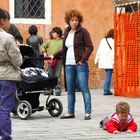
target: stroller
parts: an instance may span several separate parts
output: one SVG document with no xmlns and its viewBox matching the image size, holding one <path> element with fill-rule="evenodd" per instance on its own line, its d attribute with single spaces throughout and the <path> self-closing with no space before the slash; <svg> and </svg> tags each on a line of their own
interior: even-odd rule
<svg viewBox="0 0 140 140">
<path fill-rule="evenodd" d="M 22 79 L 21 81 L 17 83 L 17 90 L 15 102 L 12 112 L 14 115 L 18 115 L 19 118 L 24 120 L 28 119 L 31 115 L 37 111 L 41 111 L 45 109 L 48 110 L 49 114 L 54 117 L 58 117 L 62 113 L 63 109 L 63 106 L 60 100 L 56 98 L 54 98 L 50 99 L 50 97 L 53 93 L 53 88 L 57 85 L 58 79 L 57 77 L 50 77 L 48 73 L 42 69 L 38 68 L 36 68 L 37 61 L 39 60 L 43 62 L 45 60 L 43 59 L 48 59 L 50 58 L 39 58 L 35 57 L 35 54 L 33 49 L 29 46 L 23 44 L 21 45 L 20 46 L 20 50 L 23 57 L 23 63 L 21 67 L 22 73 Z M 49 95 L 47 97 L 45 106 L 39 106 L 39 98 L 40 94 L 45 94 L 46 90 L 50 90 L 51 91 Z"/>
</svg>

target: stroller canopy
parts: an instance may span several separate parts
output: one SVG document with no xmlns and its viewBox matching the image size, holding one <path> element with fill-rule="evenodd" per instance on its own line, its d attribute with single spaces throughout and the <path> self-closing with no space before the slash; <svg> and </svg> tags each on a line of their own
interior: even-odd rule
<svg viewBox="0 0 140 140">
<path fill-rule="evenodd" d="M 32 49 L 29 45 L 21 44 L 20 47 L 20 51 L 23 57 L 23 64 L 21 66 L 22 70 L 23 68 L 32 67 L 36 67 L 36 61 L 29 58 L 31 57 L 35 57 L 35 53 L 33 49 L 33 47 Z"/>
</svg>

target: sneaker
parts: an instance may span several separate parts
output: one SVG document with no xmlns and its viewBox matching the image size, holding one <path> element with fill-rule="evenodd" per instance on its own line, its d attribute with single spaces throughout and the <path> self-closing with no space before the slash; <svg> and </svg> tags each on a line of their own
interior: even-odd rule
<svg viewBox="0 0 140 140">
<path fill-rule="evenodd" d="M 57 96 L 61 96 L 61 89 L 57 87 L 56 89 L 55 87 L 55 95 Z"/>
<path fill-rule="evenodd" d="M 56 92 L 55 95 L 57 96 L 61 96 L 61 92 Z"/>
<path fill-rule="evenodd" d="M 105 97 L 107 95 L 113 95 L 113 93 L 111 92 L 107 92 L 109 93 L 104 93 Z"/>
<path fill-rule="evenodd" d="M 103 128 L 103 120 L 101 120 L 99 124 L 99 127 L 102 128 Z"/>
<path fill-rule="evenodd" d="M 91 114 L 87 113 L 88 114 L 85 114 L 84 120 L 90 120 L 91 118 Z"/>
<path fill-rule="evenodd" d="M 104 129 L 105 131 L 106 129 L 106 123 L 107 123 L 109 119 L 107 115 L 103 120 L 100 121 L 99 126 L 99 127 Z"/>
</svg>

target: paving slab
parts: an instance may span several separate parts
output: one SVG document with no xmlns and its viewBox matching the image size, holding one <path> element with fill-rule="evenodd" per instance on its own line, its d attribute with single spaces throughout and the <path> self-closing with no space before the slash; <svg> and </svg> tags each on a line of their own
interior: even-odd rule
<svg viewBox="0 0 140 140">
<path fill-rule="evenodd" d="M 115 134 L 110 134 L 100 128 L 99 127 L 99 122 L 103 117 L 107 115 L 111 115 L 114 111 L 115 109 L 115 105 L 120 101 L 125 101 L 129 103 L 131 107 L 131 112 L 136 121 L 139 127 L 140 123 L 140 98 L 132 98 L 113 96 L 103 96 L 102 94 L 102 90 L 100 89 L 96 89 L 98 90 L 91 90 L 92 98 L 92 119 L 88 121 L 84 120 L 84 111 L 82 94 L 80 92 L 76 94 L 76 118 L 74 119 L 62 120 L 58 118 L 60 117 L 55 118 L 51 116 L 50 115 L 47 110 L 46 110 L 32 114 L 31 118 L 27 120 L 21 120 L 17 117 L 12 116 L 13 138 L 13 140 L 140 140 L 140 130 L 138 127 L 138 132 L 132 134 L 128 134 L 124 133 L 113 135 Z M 61 100 L 63 104 L 64 109 L 63 113 L 65 114 L 67 111 L 67 93 L 63 91 L 62 96 L 59 97 L 53 96 L 50 98 L 57 98 Z M 40 99 L 41 105 L 45 105 L 45 102 L 47 97 L 41 94 Z"/>
</svg>

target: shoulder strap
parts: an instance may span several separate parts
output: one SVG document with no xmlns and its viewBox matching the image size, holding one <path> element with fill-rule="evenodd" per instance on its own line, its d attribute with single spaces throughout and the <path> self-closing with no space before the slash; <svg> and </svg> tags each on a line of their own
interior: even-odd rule
<svg viewBox="0 0 140 140">
<path fill-rule="evenodd" d="M 106 37 L 106 41 L 110 49 L 112 50 L 112 48 L 109 43 Z"/>
</svg>

